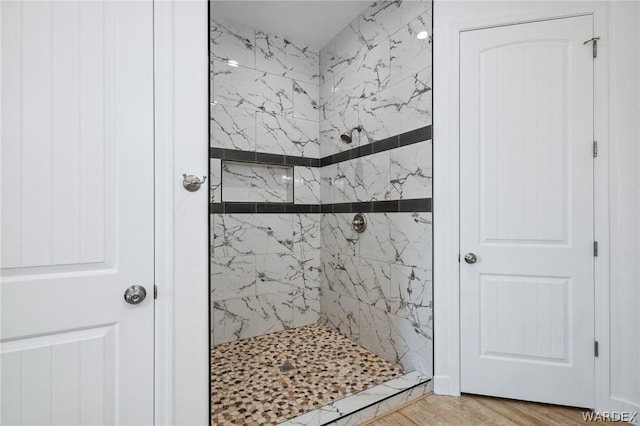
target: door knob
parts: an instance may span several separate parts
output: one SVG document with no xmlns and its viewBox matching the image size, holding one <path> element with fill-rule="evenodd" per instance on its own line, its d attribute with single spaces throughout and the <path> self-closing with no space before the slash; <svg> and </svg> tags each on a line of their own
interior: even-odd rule
<svg viewBox="0 0 640 426">
<path fill-rule="evenodd" d="M 143 286 L 139 285 L 132 285 L 126 289 L 124 294 L 124 298 L 127 303 L 135 305 L 141 303 L 146 297 L 146 290 Z"/>
<path fill-rule="evenodd" d="M 475 254 L 473 253 L 466 253 L 464 257 L 465 262 L 469 264 L 473 264 L 477 262 L 477 258 Z"/>
</svg>

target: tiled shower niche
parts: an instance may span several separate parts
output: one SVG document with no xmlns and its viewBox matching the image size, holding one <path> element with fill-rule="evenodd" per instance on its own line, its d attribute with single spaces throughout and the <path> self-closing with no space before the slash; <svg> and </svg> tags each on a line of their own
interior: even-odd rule
<svg viewBox="0 0 640 426">
<path fill-rule="evenodd" d="M 270 202 L 293 203 L 293 167 L 230 161 L 222 160 L 221 197 L 223 202 Z"/>
</svg>

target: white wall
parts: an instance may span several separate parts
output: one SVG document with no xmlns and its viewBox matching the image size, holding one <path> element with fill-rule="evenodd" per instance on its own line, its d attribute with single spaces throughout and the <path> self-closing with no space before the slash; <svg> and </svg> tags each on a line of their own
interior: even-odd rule
<svg viewBox="0 0 640 426">
<path fill-rule="evenodd" d="M 596 105 L 604 109 L 596 114 L 596 134 L 602 151 L 597 165 L 596 200 L 596 216 L 603 220 L 596 227 L 597 238 L 602 242 L 596 269 L 598 277 L 596 300 L 596 335 L 599 342 L 597 410 L 640 411 L 640 279 L 640 2 L 435 2 L 434 12 L 434 77 L 439 89 L 434 91 L 434 224 L 434 299 L 435 389 L 436 393 L 459 394 L 459 371 L 458 294 L 457 194 L 458 179 L 457 122 L 455 105 L 451 100 L 457 97 L 457 49 L 455 37 L 458 29 L 583 13 L 595 13 L 595 35 L 602 37 L 596 71 Z"/>
<path fill-rule="evenodd" d="M 610 60 L 609 67 L 609 78 L 610 84 L 609 99 L 610 109 L 609 120 L 610 172 L 609 176 L 610 218 L 610 410 L 626 411 L 640 411 L 640 167 L 640 2 L 610 2 L 609 7 Z"/>
</svg>

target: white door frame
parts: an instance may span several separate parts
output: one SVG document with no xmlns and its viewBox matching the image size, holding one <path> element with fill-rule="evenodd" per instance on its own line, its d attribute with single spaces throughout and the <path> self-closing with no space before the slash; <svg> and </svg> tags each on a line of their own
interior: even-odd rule
<svg viewBox="0 0 640 426">
<path fill-rule="evenodd" d="M 556 3 L 530 2 L 436 2 L 434 6 L 434 153 L 434 363 L 434 391 L 439 394 L 460 395 L 460 322 L 459 225 L 460 221 L 459 192 L 459 59 L 460 35 L 462 31 L 502 25 L 589 14 L 594 15 L 594 34 L 600 37 L 598 57 L 594 63 L 594 89 L 595 109 L 594 134 L 599 146 L 598 158 L 595 163 L 595 224 L 594 235 L 599 244 L 599 253 L 595 263 L 595 336 L 599 343 L 599 355 L 595 364 L 596 410 L 607 411 L 609 404 L 609 281 L 608 150 L 608 7 L 605 2 L 572 2 Z"/>
<path fill-rule="evenodd" d="M 209 348 L 208 265 L 209 254 L 208 221 L 209 183 L 193 194 L 182 188 L 182 172 L 202 176 L 208 174 L 208 96 L 209 63 L 208 0 L 154 0 L 155 139 L 155 166 L 156 282 L 158 293 L 156 304 L 155 338 L 156 342 L 155 425 L 207 425 L 210 420 Z"/>
</svg>

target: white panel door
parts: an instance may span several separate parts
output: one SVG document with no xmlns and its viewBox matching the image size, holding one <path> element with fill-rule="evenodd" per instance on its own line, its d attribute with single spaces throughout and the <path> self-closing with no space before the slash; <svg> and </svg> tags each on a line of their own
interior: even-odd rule
<svg viewBox="0 0 640 426">
<path fill-rule="evenodd" d="M 106 1 L 0 1 L 1 70 L 1 257 L 1 314 L 0 345 L 1 389 L 0 424 L 5 425 L 96 425 L 101 424 L 146 425 L 153 424 L 153 290 L 154 286 L 153 197 L 153 5 L 151 1 L 124 2 Z M 147 287 L 147 299 L 136 305 L 126 303 L 122 294 L 132 283 Z"/>
<path fill-rule="evenodd" d="M 461 35 L 460 58 L 460 120 L 461 370 L 461 390 L 465 392 L 583 407 L 594 407 L 594 260 L 593 205 L 593 61 L 591 44 L 582 44 L 593 36 L 592 16 L 577 17 L 513 25 L 465 32 Z M 466 263 L 465 253 L 475 253 L 476 263 Z"/>
</svg>

